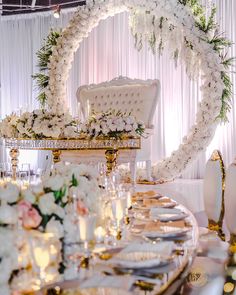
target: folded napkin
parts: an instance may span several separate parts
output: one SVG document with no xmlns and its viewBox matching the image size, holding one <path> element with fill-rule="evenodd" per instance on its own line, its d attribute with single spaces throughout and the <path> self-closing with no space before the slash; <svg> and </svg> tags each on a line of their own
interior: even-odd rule
<svg viewBox="0 0 236 295">
<path fill-rule="evenodd" d="M 189 216 L 188 215 L 188 214 L 179 209 L 175 208 L 166 208 L 154 207 L 156 208 L 151 208 L 149 212 L 149 217 L 152 219 L 158 219 L 161 221 L 167 222 L 168 221 L 173 221 L 182 220 Z"/>
<path fill-rule="evenodd" d="M 179 209 L 175 208 L 158 208 L 154 207 L 156 208 L 151 208 L 150 211 L 150 215 L 153 216 L 159 215 L 163 215 L 168 214 L 166 215 L 173 214 L 180 214 L 184 213 Z"/>
<path fill-rule="evenodd" d="M 146 243 L 140 242 L 134 242 L 128 245 L 117 254 L 118 256 L 123 253 L 143 252 L 156 252 L 160 255 L 167 255 L 167 256 L 171 255 L 175 245 L 173 241 L 162 241 L 164 242 L 159 242 L 155 244 Z"/>
<path fill-rule="evenodd" d="M 162 231 L 167 227 L 175 229 L 180 228 L 185 228 L 186 226 L 185 222 L 182 220 L 178 221 L 169 222 L 167 223 L 158 221 L 156 222 L 150 222 L 146 224 L 145 223 L 144 230 L 147 231 Z"/>
<path fill-rule="evenodd" d="M 104 276 L 97 274 L 86 280 L 80 284 L 80 289 L 91 288 L 109 288 L 120 289 L 128 291 L 130 290 L 135 280 L 135 279 L 130 276 Z M 113 295 L 113 290 L 111 291 Z M 111 293 L 106 293 L 109 294 Z M 123 293 L 118 293 L 121 294 Z"/>
<path fill-rule="evenodd" d="M 160 197 L 162 196 L 158 193 L 154 191 L 148 191 L 146 192 L 137 192 L 132 195 L 132 200 L 134 201 L 147 198 L 147 199 L 150 198 L 155 198 Z"/>
<path fill-rule="evenodd" d="M 154 196 L 157 195 L 157 192 L 156 192 L 152 190 L 144 192 L 137 192 L 136 195 L 139 196 L 148 196 L 146 197 L 150 196 Z"/>
<path fill-rule="evenodd" d="M 143 201 L 143 205 L 148 207 L 151 206 L 164 206 L 170 203 L 171 203 L 175 204 L 174 203 L 170 198 L 164 197 L 165 198 L 157 199 L 144 199 Z"/>
<path fill-rule="evenodd" d="M 130 244 L 112 258 L 107 263 L 114 265 L 117 267 L 136 269 L 149 268 L 162 266 L 170 263 L 171 255 L 175 245 L 174 242 L 162 242 L 155 244 L 136 242 Z"/>
<path fill-rule="evenodd" d="M 168 228 L 172 228 L 173 230 L 177 229 L 179 229 L 177 230 L 186 228 L 186 224 L 185 221 L 181 220 L 177 221 L 165 222 L 157 221 L 153 221 L 144 223 L 134 224 L 133 228 L 134 230 L 154 232 L 157 231 L 157 232 L 164 231 Z"/>
</svg>

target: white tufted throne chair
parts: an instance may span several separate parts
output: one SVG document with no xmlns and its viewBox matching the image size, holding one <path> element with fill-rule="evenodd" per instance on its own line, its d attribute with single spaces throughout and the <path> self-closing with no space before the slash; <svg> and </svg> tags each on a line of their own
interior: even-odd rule
<svg viewBox="0 0 236 295">
<path fill-rule="evenodd" d="M 120 110 L 127 113 L 131 112 L 136 118 L 136 119 L 144 122 L 147 132 L 150 133 L 154 127 L 152 123 L 160 91 L 160 82 L 157 80 L 145 80 L 131 79 L 124 77 L 119 77 L 107 82 L 96 84 L 81 86 L 77 92 L 77 97 L 83 117 L 86 119 L 92 111 L 99 112 L 103 112 L 111 109 Z M 141 150 L 124 151 L 120 151 L 118 160 L 118 164 L 125 163 L 130 163 L 131 176 L 132 180 L 136 180 L 136 170 L 137 162 L 146 162 L 147 174 L 147 179 L 151 180 L 151 145 L 150 136 L 146 139 L 142 137 L 141 144 Z M 82 151 L 77 154 L 81 161 L 95 159 L 98 161 L 105 161 L 104 152 L 100 154 L 90 151 L 86 152 Z M 90 156 L 86 158 L 85 154 Z"/>
</svg>

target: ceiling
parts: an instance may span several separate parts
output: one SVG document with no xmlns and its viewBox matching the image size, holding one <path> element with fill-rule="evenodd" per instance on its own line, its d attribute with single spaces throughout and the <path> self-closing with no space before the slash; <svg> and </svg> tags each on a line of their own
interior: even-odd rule
<svg viewBox="0 0 236 295">
<path fill-rule="evenodd" d="M 59 4 L 60 9 L 75 7 L 79 5 L 83 5 L 87 2 L 86 1 L 78 0 L 0 0 L 0 13 L 2 16 L 6 15 L 10 15 L 26 13 L 33 13 L 43 11 L 51 10 L 55 9 Z"/>
</svg>

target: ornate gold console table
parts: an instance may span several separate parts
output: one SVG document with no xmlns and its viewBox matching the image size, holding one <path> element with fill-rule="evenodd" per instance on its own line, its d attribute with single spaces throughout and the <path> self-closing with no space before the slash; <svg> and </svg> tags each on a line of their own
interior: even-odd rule
<svg viewBox="0 0 236 295">
<path fill-rule="evenodd" d="M 5 138 L 3 141 L 5 147 L 10 149 L 10 154 L 13 174 L 13 178 L 16 178 L 16 174 L 18 165 L 19 149 L 30 150 L 51 150 L 53 155 L 53 162 L 56 163 L 60 161 L 60 155 L 63 150 L 104 150 L 106 159 L 107 167 L 107 173 L 110 173 L 115 166 L 119 150 L 132 150 L 141 148 L 141 142 L 140 138 L 134 138 L 116 139 L 114 138 L 108 139 L 46 139 L 36 140 L 38 139 L 18 139 L 10 138 L 12 139 Z"/>
</svg>

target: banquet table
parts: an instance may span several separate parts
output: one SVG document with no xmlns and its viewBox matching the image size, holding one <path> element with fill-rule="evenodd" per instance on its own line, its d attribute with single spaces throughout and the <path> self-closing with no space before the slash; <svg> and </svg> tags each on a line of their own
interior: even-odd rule
<svg viewBox="0 0 236 295">
<path fill-rule="evenodd" d="M 65 294 L 63 293 L 52 293 L 64 290 L 79 290 L 83 293 L 64 293 L 67 294 L 114 294 L 112 293 L 96 293 L 90 292 L 84 293 L 79 289 L 83 286 L 87 287 L 97 285 L 98 288 L 103 286 L 104 282 L 112 279 L 112 282 L 106 283 L 115 285 L 126 286 L 128 280 L 131 285 L 122 291 L 125 293 L 113 293 L 116 294 L 126 294 L 125 292 L 132 292 L 128 294 L 174 294 L 179 289 L 190 270 L 192 264 L 196 256 L 199 236 L 197 223 L 192 213 L 182 205 L 176 204 L 175 208 L 186 214 L 185 225 L 189 228 L 183 234 L 170 236 L 163 236 L 163 238 L 150 239 L 138 234 L 134 229 L 138 220 L 138 225 L 143 221 L 139 221 L 135 213 L 136 211 L 134 207 L 129 212 L 130 224 L 121 232 L 121 239 L 117 241 L 116 245 L 110 248 L 106 246 L 104 251 L 104 245 L 99 245 L 94 250 L 94 255 L 90 262 L 88 271 L 89 275 L 85 277 L 68 281 L 61 282 L 47 287 L 36 294 Z M 173 250 L 170 263 L 146 269 L 142 269 L 130 270 L 126 272 L 125 268 L 117 269 L 112 266 L 107 259 L 100 258 L 105 256 L 115 249 L 132 247 L 136 252 L 135 248 L 145 245 L 151 249 L 162 245 L 162 243 L 166 243 L 167 248 L 169 243 L 173 244 Z M 166 223 L 167 228 L 172 221 Z M 96 281 L 101 278 L 99 282 Z"/>
<path fill-rule="evenodd" d="M 62 151 L 91 150 L 103 150 L 105 151 L 104 155 L 106 159 L 107 173 L 109 173 L 115 168 L 119 150 L 136 150 L 141 148 L 141 141 L 140 136 L 136 138 L 128 138 L 118 139 L 114 138 L 106 139 L 89 139 L 85 138 L 77 139 L 21 139 L 7 138 L 3 139 L 3 143 L 6 148 L 10 148 L 10 154 L 13 174 L 13 178 L 16 178 L 16 173 L 18 165 L 19 150 L 51 150 L 53 155 L 53 162 L 55 163 L 60 162 L 60 158 Z"/>
</svg>

